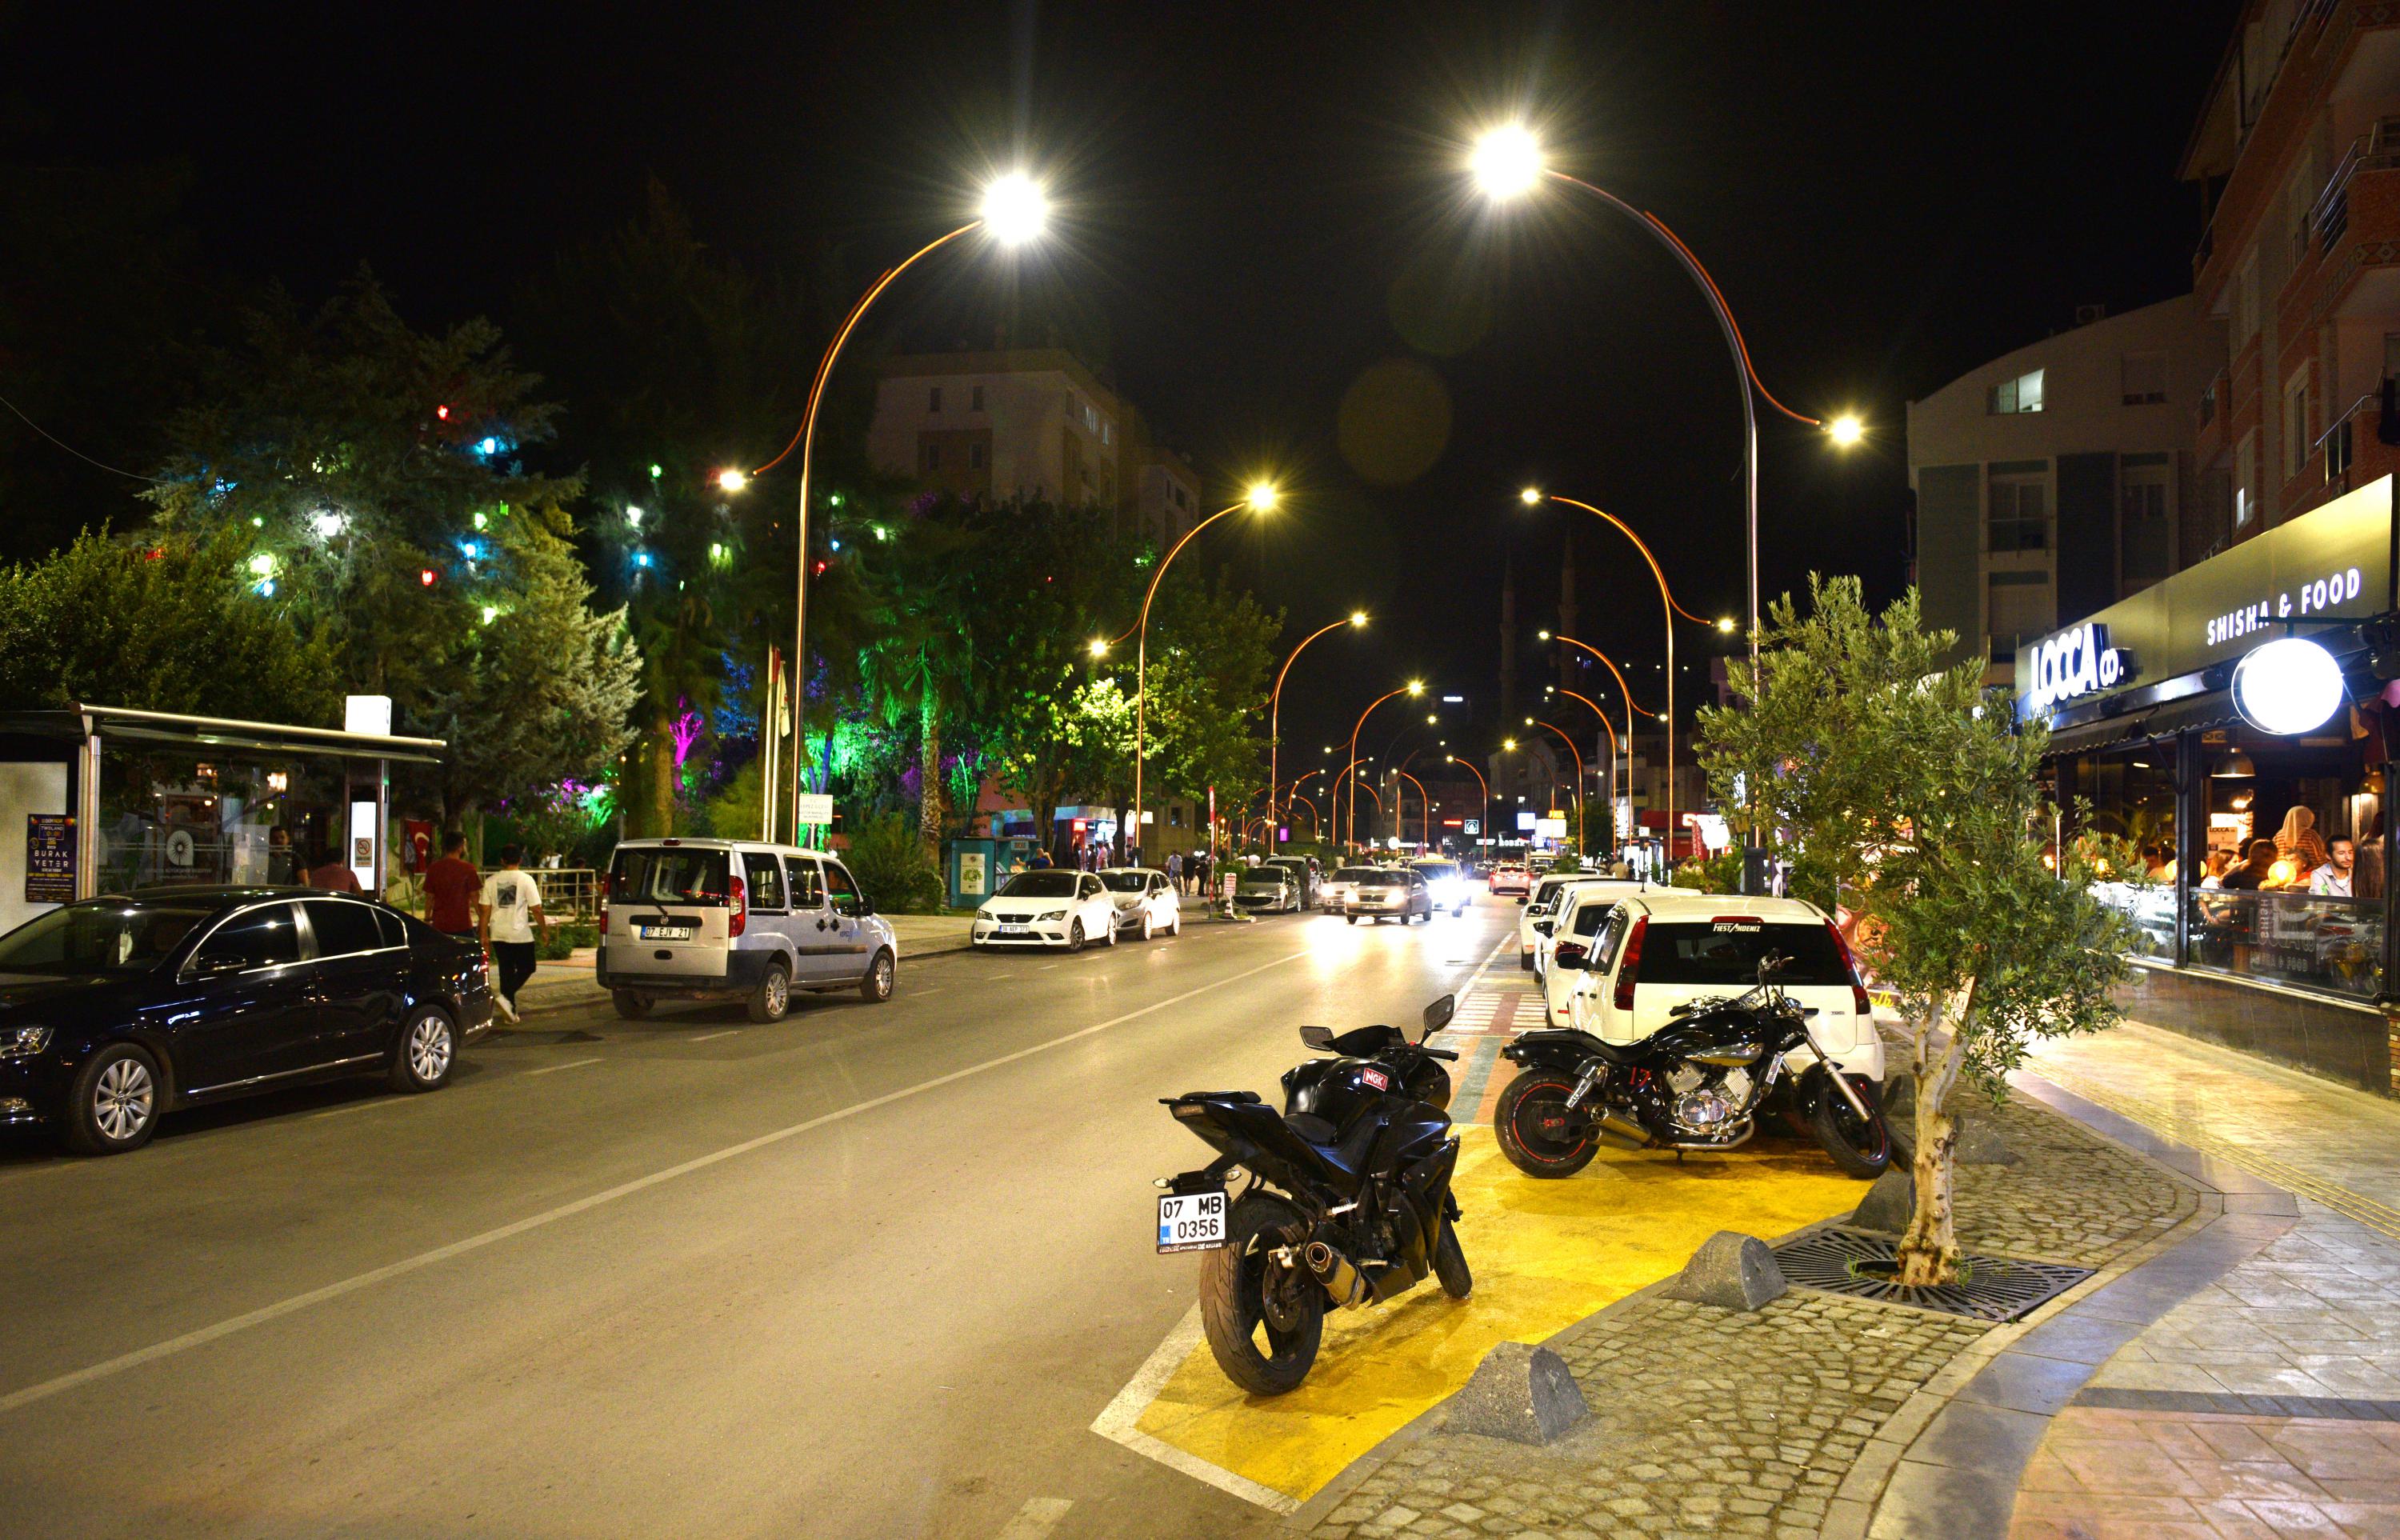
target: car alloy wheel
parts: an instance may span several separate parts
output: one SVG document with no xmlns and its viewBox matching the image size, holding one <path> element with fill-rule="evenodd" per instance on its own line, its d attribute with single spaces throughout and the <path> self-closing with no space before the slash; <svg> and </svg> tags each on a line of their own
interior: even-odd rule
<svg viewBox="0 0 2400 1540">
<path fill-rule="evenodd" d="M 452 1035 L 448 1021 L 438 1014 L 427 1013 L 410 1029 L 404 1048 L 412 1073 L 419 1082 L 430 1084 L 439 1082 L 447 1072 L 453 1054 Z"/>
<path fill-rule="evenodd" d="M 147 1126 L 156 1108 L 156 1081 L 148 1066 L 137 1058 L 126 1057 L 108 1064 L 95 1083 L 91 1111 L 95 1125 L 110 1142 L 121 1142 L 137 1138 Z"/>
</svg>

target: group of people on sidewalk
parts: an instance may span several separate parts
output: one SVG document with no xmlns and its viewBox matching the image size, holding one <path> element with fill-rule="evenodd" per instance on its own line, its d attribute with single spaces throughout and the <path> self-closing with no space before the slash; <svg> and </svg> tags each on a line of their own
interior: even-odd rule
<svg viewBox="0 0 2400 1540">
<path fill-rule="evenodd" d="M 484 946 L 490 953 L 497 976 L 498 1013 L 510 1024 L 521 1020 L 516 997 L 537 971 L 540 941 L 548 933 L 539 879 L 523 867 L 524 849 L 513 843 L 501 847 L 499 868 L 486 876 L 464 857 L 468 843 L 465 833 L 453 831 L 443 836 L 441 857 L 430 864 L 422 880 L 422 918 L 438 932 Z"/>
</svg>

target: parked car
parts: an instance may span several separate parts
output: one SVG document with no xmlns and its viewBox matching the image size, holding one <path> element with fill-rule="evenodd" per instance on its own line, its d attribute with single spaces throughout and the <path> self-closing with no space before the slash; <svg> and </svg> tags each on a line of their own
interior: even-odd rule
<svg viewBox="0 0 2400 1540">
<path fill-rule="evenodd" d="M 1094 873 L 1061 868 L 1018 872 L 979 906 L 971 923 L 970 941 L 972 947 L 1057 947 L 1077 952 L 1089 943 L 1115 944 L 1119 932 L 1114 896 Z"/>
<path fill-rule="evenodd" d="M 49 910 L 0 937 L 0 1125 L 48 1124 L 77 1152 L 123 1153 L 148 1142 L 164 1113 L 315 1081 L 381 1073 L 397 1091 L 428 1092 L 447 1083 L 460 1045 L 489 1030 L 496 1002 L 484 950 L 366 898 L 280 887 L 166 887 L 88 900 Z"/>
<path fill-rule="evenodd" d="M 1287 866 L 1275 863 L 1266 863 L 1241 872 L 1235 890 L 1234 902 L 1237 908 L 1251 912 L 1296 912 L 1302 908 L 1302 891 L 1298 880 Z"/>
<path fill-rule="evenodd" d="M 1430 888 L 1423 873 L 1411 868 L 1380 869 L 1357 882 L 1345 901 L 1344 914 L 1348 924 L 1364 916 L 1379 923 L 1385 918 L 1398 918 L 1404 926 L 1414 917 L 1430 921 L 1434 909 Z"/>
<path fill-rule="evenodd" d="M 899 947 L 894 934 L 837 856 L 797 847 L 708 838 L 626 840 L 615 849 L 603 900 L 595 973 L 621 1017 L 644 1018 L 661 999 L 743 1000 L 754 1021 L 772 1022 L 786 1015 L 793 990 L 825 992 L 855 988 L 869 1003 L 886 1002 L 894 992 Z"/>
<path fill-rule="evenodd" d="M 1550 965 L 1558 937 L 1556 927 L 1561 922 L 1569 906 L 1594 906 L 1602 910 L 1622 897 L 1638 893 L 1662 891 L 1643 881 L 1596 877 L 1569 880 L 1537 938 L 1532 964 L 1538 988 L 1547 988 Z"/>
<path fill-rule="evenodd" d="M 1295 855 L 1269 857 L 1268 865 L 1277 865 L 1292 873 L 1300 896 L 1299 906 L 1302 910 L 1316 907 L 1320 900 L 1318 873 L 1313 859 Z"/>
<path fill-rule="evenodd" d="M 1814 906 L 1796 899 L 1725 895 L 1657 887 L 1622 895 L 1592 888 L 1573 889 L 1556 924 L 1545 990 L 1548 1025 L 1558 1028 L 1580 1025 L 1609 1043 L 1641 1042 L 1666 1026 L 1678 1006 L 1710 996 L 1739 996 L 1757 984 L 1759 959 L 1772 951 L 1791 959 L 1776 982 L 1806 1011 L 1817 1037 L 1848 1072 L 1881 1083 L 1885 1070 L 1883 1045 L 1854 960 L 1832 920 Z"/>
<path fill-rule="evenodd" d="M 1520 971 L 1535 971 L 1539 940 L 1548 935 L 1571 887 L 1584 883 L 1608 880 L 1600 874 L 1553 874 L 1541 878 L 1533 888 L 1516 923 Z"/>
<path fill-rule="evenodd" d="M 1521 904 L 1528 897 L 1533 884 L 1533 878 L 1529 867 L 1519 862 L 1505 862 L 1493 868 L 1488 884 L 1490 893 L 1494 896 L 1515 896 Z"/>
<path fill-rule="evenodd" d="M 1111 894 L 1118 929 L 1146 941 L 1159 934 L 1180 934 L 1180 902 L 1174 885 L 1164 872 L 1151 868 L 1121 867 L 1105 869 L 1097 874 Z"/>
<path fill-rule="evenodd" d="M 1472 901 L 1470 886 L 1456 863 L 1439 858 L 1420 858 L 1409 864 L 1425 878 L 1436 910 L 1449 910 L 1454 918 L 1462 916 Z"/>
</svg>

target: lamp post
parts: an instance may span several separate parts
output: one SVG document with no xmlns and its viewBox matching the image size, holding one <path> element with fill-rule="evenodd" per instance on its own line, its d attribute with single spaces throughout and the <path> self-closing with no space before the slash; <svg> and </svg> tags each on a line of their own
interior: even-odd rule
<svg viewBox="0 0 2400 1540">
<path fill-rule="evenodd" d="M 1346 624 L 1355 629 L 1363 628 L 1370 619 L 1364 610 L 1355 611 L 1344 620 L 1338 620 L 1319 629 L 1302 640 L 1288 657 L 1279 670 L 1271 694 L 1270 723 L 1270 818 L 1275 817 L 1275 799 L 1272 788 L 1277 784 L 1279 751 L 1279 700 L 1285 678 L 1293 663 L 1303 650 L 1316 639 Z"/>
<path fill-rule="evenodd" d="M 1431 804 L 1429 797 L 1421 782 L 1404 770 L 1395 770 L 1394 773 L 1397 779 L 1406 781 L 1417 789 L 1421 801 L 1421 843 L 1429 853 L 1430 848 L 1429 835 Z M 1396 784 L 1395 798 L 1394 833 L 1404 833 L 1401 823 L 1405 806 Z"/>
<path fill-rule="evenodd" d="M 1272 484 L 1263 481 L 1252 484 L 1242 501 L 1230 505 L 1200 521 L 1185 533 L 1160 562 L 1147 589 L 1136 628 L 1139 636 L 1136 699 L 1137 715 L 1134 802 L 1130 841 L 1137 851 L 1145 843 L 1142 834 L 1144 757 L 1146 751 L 1146 652 L 1147 619 L 1160 582 L 1175 556 L 1203 529 L 1221 518 L 1245 509 L 1262 515 L 1275 508 L 1278 494 Z"/>
<path fill-rule="evenodd" d="M 1361 714 L 1354 727 L 1349 747 L 1353 766 L 1357 763 L 1357 733 L 1372 711 L 1384 702 L 1403 694 L 1414 697 L 1422 694 L 1425 688 L 1422 680 L 1411 680 L 1408 684 L 1376 698 Z M 1347 815 L 1348 835 L 1355 845 L 1355 802 L 1358 778 L 1353 772 Z"/>
<path fill-rule="evenodd" d="M 1560 692 L 1585 704 L 1595 713 L 1602 726 L 1607 732 L 1610 743 L 1610 782 L 1615 782 L 1615 764 L 1620 746 L 1616 730 L 1604 712 L 1596 702 L 1574 690 L 1561 688 Z"/>
<path fill-rule="evenodd" d="M 1454 756 L 1447 756 L 1448 762 L 1468 769 L 1478 779 L 1482 797 L 1480 824 L 1488 827 L 1490 818 L 1491 796 L 1487 782 L 1481 771 L 1470 762 Z M 1480 828 L 1475 839 L 1480 842 L 1484 837 Z"/>
<path fill-rule="evenodd" d="M 1343 777 L 1347 774 L 1351 783 L 1350 802 L 1351 811 L 1346 841 L 1352 847 L 1356 847 L 1355 822 L 1355 797 L 1362 780 L 1357 773 L 1357 766 L 1367 761 L 1355 760 L 1329 783 L 1329 801 L 1332 802 L 1340 794 Z M 1379 794 L 1370 784 L 1365 788 L 1375 803 L 1379 813 L 1384 810 Z M 1338 801 L 1335 805 L 1337 814 L 1340 810 Z"/>
<path fill-rule="evenodd" d="M 1538 718 L 1528 716 L 1524 721 L 1528 727 L 1538 726 L 1551 731 L 1568 746 L 1576 767 L 1574 800 L 1575 814 L 1577 854 L 1579 860 L 1587 852 L 1584 849 L 1585 806 L 1583 786 L 1585 771 L 1579 750 L 1570 736 L 1555 726 Z"/>
<path fill-rule="evenodd" d="M 1548 178 L 1580 189 L 1630 218 L 1659 241 L 1701 291 L 1723 334 L 1740 387 L 1743 415 L 1745 524 L 1748 562 L 1748 620 L 1752 667 L 1756 667 L 1760 609 L 1759 579 L 1756 397 L 1763 397 L 1788 418 L 1826 431 L 1835 444 L 1846 448 L 1860 442 L 1863 429 L 1855 415 L 1845 414 L 1831 426 L 1781 405 L 1760 381 L 1725 295 L 1690 249 L 1657 216 L 1631 206 L 1598 185 L 1547 165 L 1539 140 L 1521 124 L 1508 124 L 1489 131 L 1477 142 L 1468 167 L 1484 193 L 1497 201 L 1527 194 Z"/>
<path fill-rule="evenodd" d="M 1021 172 L 999 177 L 987 187 L 976 218 L 935 238 L 881 275 L 863 294 L 839 326 L 818 365 L 806 402 L 801 426 L 781 454 L 751 471 L 725 469 L 716 479 L 722 491 L 736 494 L 798 450 L 800 454 L 796 581 L 795 642 L 790 664 L 795 744 L 791 761 L 793 838 L 798 842 L 799 749 L 805 739 L 806 605 L 810 558 L 809 525 L 814 428 L 829 379 L 844 345 L 861 319 L 890 284 L 916 263 L 950 242 L 982 228 L 1003 247 L 1014 247 L 1038 237 L 1046 224 L 1049 205 L 1041 186 Z M 772 840 L 777 789 L 772 778 L 764 784 L 762 800 L 762 838 Z"/>
<path fill-rule="evenodd" d="M 1656 720 L 1658 715 L 1640 707 L 1619 668 L 1607 654 L 1584 640 L 1543 630 L 1536 634 L 1544 641 L 1555 639 L 1581 648 L 1602 662 L 1616 679 L 1626 701 L 1626 726 L 1622 747 L 1626 757 L 1627 781 L 1630 779 L 1630 753 L 1633 738 L 1633 716 L 1638 712 Z M 1587 701 L 1597 711 L 1601 708 Z"/>
</svg>

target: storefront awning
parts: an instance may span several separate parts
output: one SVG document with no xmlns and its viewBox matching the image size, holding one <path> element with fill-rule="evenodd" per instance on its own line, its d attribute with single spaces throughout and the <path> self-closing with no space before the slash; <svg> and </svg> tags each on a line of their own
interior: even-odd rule
<svg viewBox="0 0 2400 1540">
<path fill-rule="evenodd" d="M 447 743 L 438 739 L 361 733 L 293 725 L 210 717 L 77 703 L 65 710 L 0 713 L 0 733 L 78 741 L 91 736 L 399 762 L 439 763 Z"/>
</svg>

